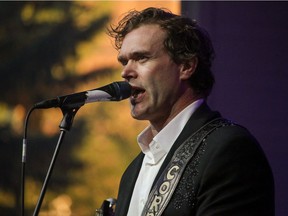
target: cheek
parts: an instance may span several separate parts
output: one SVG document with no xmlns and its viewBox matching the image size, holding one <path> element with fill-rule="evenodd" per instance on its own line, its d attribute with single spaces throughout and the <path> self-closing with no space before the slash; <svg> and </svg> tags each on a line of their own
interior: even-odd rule
<svg viewBox="0 0 288 216">
<path fill-rule="evenodd" d="M 161 86 L 166 87 L 166 85 L 170 85 L 171 84 L 176 80 L 180 79 L 179 78 L 177 75 L 177 71 L 170 68 L 164 65 L 162 66 L 157 67 L 150 71 L 150 78 L 149 76 L 150 82 L 155 82 L 153 83 L 157 86 Z"/>
<path fill-rule="evenodd" d="M 149 95 L 151 95 L 156 98 L 161 97 L 166 97 L 166 94 L 170 94 L 169 92 L 173 92 L 175 88 L 177 88 L 180 79 L 179 76 L 179 69 L 176 64 L 172 63 L 170 62 L 172 61 L 163 61 L 162 63 L 158 62 L 154 64 L 142 68 L 142 73 L 140 76 L 145 80 L 146 88 L 147 92 L 148 90 Z"/>
<path fill-rule="evenodd" d="M 150 103 L 154 105 L 154 106 L 158 106 L 164 103 L 166 103 L 167 100 L 169 100 L 171 93 L 172 90 L 173 92 L 173 88 L 172 88 L 164 81 L 158 81 L 160 82 L 155 82 L 151 87 L 148 92 L 150 97 Z"/>
</svg>

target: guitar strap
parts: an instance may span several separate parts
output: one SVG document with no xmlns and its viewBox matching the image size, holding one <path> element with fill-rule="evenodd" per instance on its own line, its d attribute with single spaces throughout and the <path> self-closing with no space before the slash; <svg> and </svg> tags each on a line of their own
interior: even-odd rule
<svg viewBox="0 0 288 216">
<path fill-rule="evenodd" d="M 233 123 L 225 119 L 221 118 L 217 118 L 209 122 L 203 126 L 189 137 L 175 152 L 171 160 L 165 169 L 152 189 L 149 195 L 148 199 L 141 215 L 142 216 L 159 216 L 162 214 L 170 200 L 173 193 L 188 163 L 194 155 L 200 145 L 205 138 L 216 129 L 225 126 L 233 125 Z"/>
</svg>

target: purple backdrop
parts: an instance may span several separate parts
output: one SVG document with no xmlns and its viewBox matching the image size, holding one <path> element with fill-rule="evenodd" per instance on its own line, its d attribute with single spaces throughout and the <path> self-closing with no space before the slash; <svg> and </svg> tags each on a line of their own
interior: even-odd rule
<svg viewBox="0 0 288 216">
<path fill-rule="evenodd" d="M 288 89 L 286 85 L 288 78 L 286 70 L 288 66 L 288 2 L 190 2 L 184 1 L 182 4 L 182 12 L 183 14 L 195 19 L 208 30 L 212 39 L 216 53 L 215 63 L 213 68 L 216 78 L 216 84 L 212 94 L 209 99 L 209 104 L 215 109 L 219 110 L 224 116 L 233 120 L 245 126 L 254 134 L 261 144 L 270 162 L 274 174 L 276 194 L 276 216 L 288 216 L 288 210 L 287 202 L 288 198 L 288 174 L 287 169 L 288 161 L 287 157 L 288 153 L 287 139 L 288 133 L 287 120 L 288 122 Z"/>
</svg>

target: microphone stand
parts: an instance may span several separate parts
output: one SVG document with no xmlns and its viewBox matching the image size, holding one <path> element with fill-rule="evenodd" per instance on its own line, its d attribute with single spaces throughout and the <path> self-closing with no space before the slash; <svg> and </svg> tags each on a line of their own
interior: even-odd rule
<svg viewBox="0 0 288 216">
<path fill-rule="evenodd" d="M 77 111 L 78 111 L 81 106 L 78 106 L 74 107 L 60 107 L 63 114 L 63 118 L 59 126 L 60 128 L 60 133 L 58 141 L 52 158 L 43 184 L 37 204 L 35 208 L 33 216 L 38 216 L 46 191 L 48 183 L 52 173 L 56 159 L 58 154 L 66 132 L 69 131 L 72 126 L 73 120 Z"/>
</svg>

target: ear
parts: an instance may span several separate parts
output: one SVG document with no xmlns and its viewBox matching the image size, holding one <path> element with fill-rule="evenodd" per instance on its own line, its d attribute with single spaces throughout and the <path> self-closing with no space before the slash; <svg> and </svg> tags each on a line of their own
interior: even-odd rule
<svg viewBox="0 0 288 216">
<path fill-rule="evenodd" d="M 191 60 L 187 62 L 180 65 L 180 79 L 182 80 L 186 80 L 190 78 L 195 71 L 197 67 L 198 63 L 198 59 L 195 55 Z"/>
</svg>

